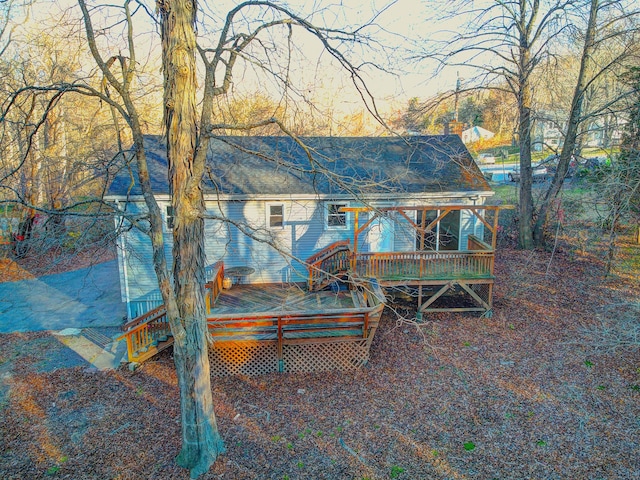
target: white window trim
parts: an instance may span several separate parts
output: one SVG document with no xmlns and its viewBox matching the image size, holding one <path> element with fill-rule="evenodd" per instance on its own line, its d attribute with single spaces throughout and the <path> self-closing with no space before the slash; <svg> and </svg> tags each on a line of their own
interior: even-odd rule
<svg viewBox="0 0 640 480">
<path fill-rule="evenodd" d="M 349 230 L 350 218 L 349 212 L 343 212 L 345 216 L 345 226 L 329 226 L 329 205 L 342 205 L 349 208 L 350 204 L 348 201 L 326 201 L 324 207 L 324 224 L 325 230 L 334 231 L 342 231 Z"/>
<path fill-rule="evenodd" d="M 164 210 L 164 222 L 167 233 L 173 230 L 173 224 L 175 221 L 175 214 L 171 215 L 170 213 L 173 213 L 173 208 L 171 204 L 166 204 Z"/>
<path fill-rule="evenodd" d="M 265 204 L 266 227 L 270 230 L 284 230 L 286 223 L 286 208 L 284 203 L 280 202 L 269 202 Z M 271 206 L 282 206 L 282 226 L 271 226 Z"/>
</svg>

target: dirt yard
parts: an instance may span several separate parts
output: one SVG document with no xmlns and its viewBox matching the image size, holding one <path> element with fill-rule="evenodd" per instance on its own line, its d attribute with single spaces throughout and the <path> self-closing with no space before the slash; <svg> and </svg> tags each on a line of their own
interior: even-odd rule
<svg viewBox="0 0 640 480">
<path fill-rule="evenodd" d="M 228 449 L 205 478 L 252 479 L 640 479 L 640 352 L 638 348 L 639 282 L 636 274 L 603 279 L 601 263 L 594 257 L 559 252 L 551 253 L 502 250 L 498 256 L 494 315 L 490 318 L 453 314 L 430 315 L 420 327 L 402 321 L 388 309 L 374 342 L 369 366 L 358 372 L 223 378 L 213 381 L 218 424 Z M 125 369 L 106 373 L 92 372 L 71 359 L 52 335 L 38 333 L 0 335 L 0 477 L 4 479 L 186 479 L 189 475 L 172 462 L 179 449 L 179 399 L 170 351 L 133 373 Z M 401 305 L 397 312 L 409 319 L 415 313 Z"/>
</svg>

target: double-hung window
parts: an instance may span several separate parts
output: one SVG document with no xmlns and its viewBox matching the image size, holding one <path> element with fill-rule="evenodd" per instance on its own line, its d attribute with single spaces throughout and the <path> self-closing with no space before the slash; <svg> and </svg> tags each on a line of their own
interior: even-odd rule
<svg viewBox="0 0 640 480">
<path fill-rule="evenodd" d="M 269 228 L 276 229 L 280 229 L 284 228 L 284 204 L 268 204 L 267 207 L 267 223 Z"/>
<path fill-rule="evenodd" d="M 330 202 L 326 204 L 326 228 L 330 230 L 347 229 L 347 212 L 341 211 L 342 208 L 348 207 L 348 204 L 343 202 Z"/>
</svg>

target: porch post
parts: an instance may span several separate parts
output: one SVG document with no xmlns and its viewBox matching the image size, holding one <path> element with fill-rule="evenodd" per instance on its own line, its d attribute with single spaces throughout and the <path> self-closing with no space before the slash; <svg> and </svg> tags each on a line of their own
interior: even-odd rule
<svg viewBox="0 0 640 480">
<path fill-rule="evenodd" d="M 357 262 L 358 242 L 359 217 L 359 210 L 354 210 L 354 228 L 353 241 L 352 256 L 351 267 L 352 273 L 356 273 Z"/>
</svg>

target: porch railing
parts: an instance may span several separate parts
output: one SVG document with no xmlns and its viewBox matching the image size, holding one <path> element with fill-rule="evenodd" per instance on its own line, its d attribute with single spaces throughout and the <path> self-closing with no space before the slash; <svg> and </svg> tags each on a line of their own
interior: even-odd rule
<svg viewBox="0 0 640 480">
<path fill-rule="evenodd" d="M 492 251 L 451 251 L 441 252 L 431 251 L 422 251 L 418 252 L 361 253 L 353 254 L 353 261 L 354 273 L 361 277 L 372 277 L 382 281 L 397 280 L 442 280 L 464 278 L 488 278 L 492 276 L 494 256 Z"/>
</svg>

